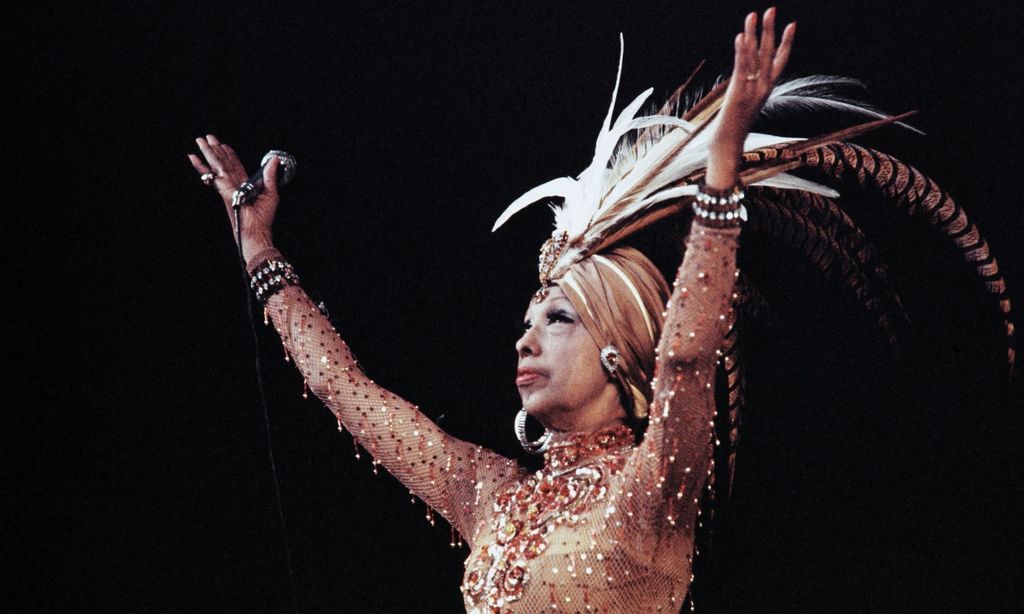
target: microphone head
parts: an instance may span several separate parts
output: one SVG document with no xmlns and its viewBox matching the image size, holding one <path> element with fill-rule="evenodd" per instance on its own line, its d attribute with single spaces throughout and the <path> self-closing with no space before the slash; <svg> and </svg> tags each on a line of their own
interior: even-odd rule
<svg viewBox="0 0 1024 614">
<path fill-rule="evenodd" d="M 280 159 L 280 163 L 277 181 L 278 185 L 282 185 L 286 184 L 293 178 L 297 164 L 295 158 L 286 152 L 279 150 L 270 150 L 263 158 L 261 162 L 261 168 L 270 162 L 272 158 L 276 157 Z"/>
</svg>

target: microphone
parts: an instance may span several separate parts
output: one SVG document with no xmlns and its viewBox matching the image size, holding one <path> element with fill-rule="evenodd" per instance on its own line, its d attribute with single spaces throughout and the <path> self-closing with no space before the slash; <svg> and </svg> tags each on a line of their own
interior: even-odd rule
<svg viewBox="0 0 1024 614">
<path fill-rule="evenodd" d="M 279 186 L 288 183 L 294 175 L 297 164 L 295 158 L 286 152 L 278 150 L 271 150 L 263 158 L 259 167 L 246 181 L 239 185 L 232 197 L 232 207 L 237 208 L 243 205 L 250 205 L 265 188 L 263 177 L 264 170 L 267 164 L 275 157 L 280 159 L 277 176 L 277 182 Z"/>
</svg>

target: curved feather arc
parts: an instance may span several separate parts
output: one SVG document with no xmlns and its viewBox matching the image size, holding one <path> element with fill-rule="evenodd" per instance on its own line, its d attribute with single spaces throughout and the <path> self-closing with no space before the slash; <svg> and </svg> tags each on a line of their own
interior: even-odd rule
<svg viewBox="0 0 1024 614">
<path fill-rule="evenodd" d="M 899 210 L 909 217 L 921 219 L 931 228 L 940 234 L 956 248 L 962 260 L 972 267 L 976 278 L 982 283 L 1001 314 L 1005 337 L 1007 366 L 1012 374 L 1015 362 L 1015 345 L 1012 306 L 999 266 L 982 234 L 966 214 L 945 191 L 913 167 L 891 156 L 863 146 L 842 142 L 816 148 L 801 155 L 807 166 L 817 168 L 838 179 L 851 178 L 862 186 L 877 189 Z"/>
<path fill-rule="evenodd" d="M 492 233 L 498 229 L 514 215 L 528 206 L 545 199 L 562 198 L 568 199 L 575 196 L 579 189 L 577 181 L 569 177 L 560 177 L 544 183 L 533 188 L 513 201 L 498 218 L 492 228 Z"/>
</svg>

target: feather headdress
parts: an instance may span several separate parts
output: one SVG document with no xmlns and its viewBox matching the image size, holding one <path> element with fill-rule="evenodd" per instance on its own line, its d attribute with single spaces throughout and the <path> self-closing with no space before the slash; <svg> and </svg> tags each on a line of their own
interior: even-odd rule
<svg viewBox="0 0 1024 614">
<path fill-rule="evenodd" d="M 591 164 L 575 177 L 560 177 L 534 187 L 515 200 L 499 217 L 492 230 L 497 230 L 513 215 L 535 202 L 562 200 L 554 206 L 555 228 L 541 255 L 541 284 L 559 277 L 571 264 L 605 248 L 663 216 L 649 214 L 697 193 L 696 179 L 703 174 L 726 83 L 721 83 L 681 116 L 677 115 L 678 101 L 689 79 L 656 114 L 636 116 L 654 90 L 650 87 L 635 98 L 613 119 L 622 72 L 624 42 L 620 33 L 620 51 L 615 85 L 605 119 L 598 135 Z M 772 114 L 789 110 L 841 110 L 868 116 L 879 121 L 857 127 L 858 132 L 901 119 L 888 116 L 873 108 L 837 94 L 835 86 L 848 86 L 858 83 L 850 79 L 831 77 L 811 77 L 780 84 L 772 93 L 765 111 Z M 839 196 L 832 188 L 785 173 L 791 166 L 774 160 L 756 169 L 747 169 L 742 178 L 748 185 L 800 190 L 828 197 Z M 744 145 L 744 152 L 782 145 L 798 145 L 803 139 L 751 132 Z"/>
</svg>

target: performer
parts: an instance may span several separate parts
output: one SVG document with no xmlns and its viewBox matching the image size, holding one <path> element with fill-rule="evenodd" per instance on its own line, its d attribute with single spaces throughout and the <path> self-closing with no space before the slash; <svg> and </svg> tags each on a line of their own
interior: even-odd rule
<svg viewBox="0 0 1024 614">
<path fill-rule="evenodd" d="M 701 500 L 715 469 L 715 374 L 720 362 L 736 380 L 726 334 L 735 319 L 738 289 L 736 255 L 741 224 L 758 209 L 768 218 L 779 214 L 782 190 L 795 190 L 801 199 L 787 204 L 833 211 L 832 189 L 784 173 L 797 165 L 829 169 L 825 147 L 852 131 L 809 142 L 749 132 L 787 62 L 797 27 L 789 23 L 776 44 L 775 9 L 767 10 L 758 35 L 758 15 L 751 13 L 736 38 L 733 77 L 679 117 L 679 91 L 658 115 L 635 117 L 651 90 L 629 103 L 613 123 L 614 95 L 590 166 L 575 179 L 560 178 L 526 192 L 499 219 L 496 227 L 530 203 L 557 198 L 556 230 L 540 252 L 540 287 L 526 309 L 523 336 L 517 341 L 518 368 L 516 380 L 523 406 L 516 420 L 518 437 L 528 452 L 545 454 L 543 469 L 531 474 L 513 460 L 445 434 L 414 406 L 375 384 L 360 369 L 351 351 L 301 288 L 297 274 L 273 245 L 271 227 L 279 201 L 275 183 L 276 159 L 265 168 L 266 191 L 242 211 L 242 247 L 255 290 L 307 384 L 370 455 L 452 524 L 471 548 L 461 589 L 468 612 L 635 612 L 678 611 L 689 591 L 695 531 L 702 521 Z M 671 287 L 647 257 L 627 242 L 636 232 L 666 218 L 686 215 L 693 212 L 683 260 Z M 190 154 L 193 166 L 222 196 L 230 217 L 232 193 L 248 177 L 232 148 L 211 135 L 197 140 L 203 159 Z M 822 231 L 828 254 L 847 259 L 856 273 L 875 270 L 869 254 L 849 249 L 830 227 Z M 529 442 L 524 429 L 527 416 L 540 421 L 546 432 L 540 440 Z M 811 235 L 822 227 L 811 223 L 802 229 Z M 734 410 L 739 396 L 729 394 L 729 411 Z"/>
</svg>

